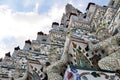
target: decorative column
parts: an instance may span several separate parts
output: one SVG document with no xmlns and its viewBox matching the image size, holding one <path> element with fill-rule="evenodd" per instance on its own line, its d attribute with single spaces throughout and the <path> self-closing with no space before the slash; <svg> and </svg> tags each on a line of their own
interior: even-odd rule
<svg viewBox="0 0 120 80">
<path fill-rule="evenodd" d="M 62 70 L 63 72 L 63 69 L 66 67 L 63 67 L 67 64 L 68 60 L 68 52 L 69 42 L 69 38 L 67 38 L 65 44 L 64 50 L 60 60 L 59 60 L 55 62 L 53 63 L 55 64 L 52 64 L 46 68 L 46 71 L 48 76 L 48 80 L 63 80 L 63 78 L 60 74 Z"/>
</svg>

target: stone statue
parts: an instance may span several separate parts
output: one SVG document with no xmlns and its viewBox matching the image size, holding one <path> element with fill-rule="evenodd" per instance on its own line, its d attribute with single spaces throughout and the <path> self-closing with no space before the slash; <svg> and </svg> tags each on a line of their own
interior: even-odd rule
<svg viewBox="0 0 120 80">
<path fill-rule="evenodd" d="M 119 69 L 120 69 L 120 50 L 119 43 L 120 37 L 120 33 L 115 34 L 117 35 L 111 36 L 111 37 L 106 39 L 106 40 L 100 42 L 94 45 L 89 44 L 91 45 L 90 48 L 92 51 L 98 50 L 101 49 L 99 50 L 103 50 L 109 55 L 106 57 L 101 59 L 98 63 L 99 67 L 102 69 L 108 70 L 115 71 Z"/>
</svg>

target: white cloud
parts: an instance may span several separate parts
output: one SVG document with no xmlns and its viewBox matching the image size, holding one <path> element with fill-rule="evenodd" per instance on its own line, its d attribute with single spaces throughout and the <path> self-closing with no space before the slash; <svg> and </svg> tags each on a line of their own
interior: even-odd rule
<svg viewBox="0 0 120 80">
<path fill-rule="evenodd" d="M 49 18 L 51 18 L 53 20 L 58 20 L 61 19 L 62 15 L 64 12 L 64 7 L 61 6 L 60 8 L 60 6 L 55 4 L 56 5 L 52 6 L 48 14 Z M 60 19 L 58 19 L 58 18 L 59 18 Z"/>
<path fill-rule="evenodd" d="M 34 12 L 38 13 L 39 5 L 39 3 L 36 3 L 35 6 Z"/>
<path fill-rule="evenodd" d="M 31 5 L 35 5 L 33 4 L 39 3 L 39 5 L 43 5 L 41 4 L 46 0 L 24 0 L 22 1 L 25 7 Z"/>
<path fill-rule="evenodd" d="M 51 28 L 51 25 L 53 21 L 59 21 L 61 18 L 62 14 L 64 10 L 63 8 L 56 6 L 58 5 L 53 5 L 52 9 L 51 7 L 48 13 L 42 14 L 42 15 L 35 12 L 14 12 L 13 14 L 12 9 L 8 8 L 10 7 L 4 6 L 0 6 L 0 27 L 1 25 L 0 34 L 0 55 L 1 53 L 0 57 L 3 57 L 5 52 L 8 52 L 8 50 L 13 52 L 14 47 L 18 45 L 22 46 L 21 48 L 23 47 L 24 43 L 25 40 L 28 39 L 36 39 L 36 35 L 38 34 L 35 34 L 39 31 L 45 31 L 43 32 L 48 33 Z M 14 36 L 15 42 L 15 43 L 13 42 L 8 45 L 8 44 L 2 42 L 2 38 L 3 39 L 7 37 L 9 36 Z M 36 3 L 36 7 L 35 9 L 37 10 L 39 5 L 37 4 Z"/>
</svg>

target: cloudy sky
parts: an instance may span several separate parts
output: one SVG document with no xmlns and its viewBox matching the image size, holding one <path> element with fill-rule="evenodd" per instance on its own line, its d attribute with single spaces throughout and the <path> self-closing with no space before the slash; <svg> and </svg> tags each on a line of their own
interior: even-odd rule
<svg viewBox="0 0 120 80">
<path fill-rule="evenodd" d="M 64 9 L 66 4 L 69 3 L 83 12 L 85 12 L 86 7 L 89 2 L 93 2 L 100 5 L 107 5 L 109 1 L 110 0 L 0 0 L 0 57 L 2 57 L 5 55 L 3 54 L 9 52 L 13 53 L 14 47 L 18 46 L 19 44 L 20 48 L 23 48 L 24 44 L 24 41 L 29 39 L 31 40 L 36 39 L 36 36 L 38 31 L 42 31 L 48 34 L 49 30 L 51 29 L 51 25 L 53 21 L 61 22 L 60 21 L 61 17 L 65 10 Z"/>
</svg>

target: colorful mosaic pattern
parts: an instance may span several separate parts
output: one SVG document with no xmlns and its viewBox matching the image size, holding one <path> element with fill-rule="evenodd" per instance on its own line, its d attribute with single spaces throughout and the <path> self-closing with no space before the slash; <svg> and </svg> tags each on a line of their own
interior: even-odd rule
<svg viewBox="0 0 120 80">
<path fill-rule="evenodd" d="M 77 67 L 73 66 L 75 67 L 69 67 L 69 65 L 66 71 L 64 76 L 64 80 L 120 80 L 119 76 L 117 76 L 114 72 L 106 71 L 102 71 L 98 72 L 97 70 L 90 68 L 92 69 L 88 68 L 90 69 L 78 68 L 78 65 Z"/>
<path fill-rule="evenodd" d="M 72 60 L 73 65 L 78 65 L 84 67 L 91 67 L 91 65 L 85 54 L 87 54 L 85 53 L 89 50 L 85 48 L 88 46 L 87 45 L 84 41 L 80 41 L 74 40 L 70 42 L 70 45 L 68 53 L 72 56 L 71 60 Z"/>
<path fill-rule="evenodd" d="M 43 68 L 39 61 L 29 60 L 29 72 L 30 80 L 40 80 L 45 78 L 45 74 L 43 72 Z"/>
</svg>

